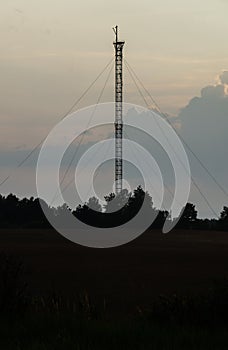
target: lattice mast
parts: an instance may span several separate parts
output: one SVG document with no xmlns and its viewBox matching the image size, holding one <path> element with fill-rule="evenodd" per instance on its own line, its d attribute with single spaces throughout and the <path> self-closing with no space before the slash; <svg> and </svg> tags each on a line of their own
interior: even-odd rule
<svg viewBox="0 0 228 350">
<path fill-rule="evenodd" d="M 122 115 L 123 113 L 123 105 L 122 107 L 123 101 L 123 51 L 124 41 L 119 41 L 118 36 L 118 25 L 113 29 L 115 34 L 115 40 L 114 44 L 115 52 L 115 195 L 119 194 L 122 190 L 123 168 L 122 151 L 123 121 Z"/>
</svg>

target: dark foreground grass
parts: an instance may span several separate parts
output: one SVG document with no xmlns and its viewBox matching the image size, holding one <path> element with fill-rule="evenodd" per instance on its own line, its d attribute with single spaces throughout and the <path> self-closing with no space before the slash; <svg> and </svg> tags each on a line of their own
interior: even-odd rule
<svg viewBox="0 0 228 350">
<path fill-rule="evenodd" d="M 61 350 L 65 349 L 70 350 L 89 349 L 87 350 L 118 349 L 156 349 L 163 350 L 171 349 L 180 350 L 195 349 L 228 349 L 228 338 L 226 328 L 221 327 L 212 328 L 204 327 L 184 326 L 168 324 L 163 324 L 152 323 L 144 320 L 124 321 L 106 321 L 102 320 L 82 321 L 73 318 L 63 317 L 56 319 L 56 317 L 37 317 L 7 324 L 9 323 L 1 322 L 1 349 L 8 350 Z"/>
<path fill-rule="evenodd" d="M 86 293 L 75 301 L 67 302 L 56 295 L 46 298 L 29 299 L 26 304 L 23 300 L 24 311 L 9 308 L 7 313 L 5 308 L 0 318 L 0 349 L 7 350 L 104 350 L 134 349 L 189 350 L 213 349 L 217 350 L 228 349 L 228 320 L 227 283 L 222 287 L 217 287 L 204 296 L 198 297 L 179 297 L 175 295 L 170 297 L 160 297 L 157 302 L 153 303 L 149 310 L 138 310 L 138 314 L 127 317 L 113 319 L 111 315 L 105 314 L 104 310 L 98 312 L 97 308 L 93 305 Z"/>
<path fill-rule="evenodd" d="M 27 293 L 26 286 L 23 279 L 23 269 L 21 264 L 9 257 L 1 254 L 0 259 L 0 350 L 115 350 L 142 350 L 147 349 L 166 350 L 170 349 L 177 350 L 199 350 L 204 349 L 223 350 L 228 349 L 228 284 L 227 280 L 217 283 L 209 290 L 199 296 L 160 296 L 157 301 L 153 301 L 146 310 L 138 309 L 130 315 L 123 314 L 117 304 L 115 316 L 107 310 L 105 302 L 102 306 L 92 301 L 88 293 L 84 292 L 74 298 L 68 299 L 55 293 L 41 297 L 36 297 Z"/>
</svg>

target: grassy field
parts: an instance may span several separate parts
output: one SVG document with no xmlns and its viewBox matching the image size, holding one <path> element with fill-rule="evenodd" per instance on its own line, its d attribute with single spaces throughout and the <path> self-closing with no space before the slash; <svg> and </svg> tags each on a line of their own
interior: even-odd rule
<svg viewBox="0 0 228 350">
<path fill-rule="evenodd" d="M 29 321 L 11 325 L 10 332 L 6 325 L 1 325 L 1 349 L 8 350 L 104 350 L 133 350 L 171 350 L 200 350 L 204 349 L 211 350 L 226 350 L 228 346 L 227 328 L 223 328 L 209 329 L 205 328 L 187 327 L 172 325 L 164 326 L 153 324 L 147 322 L 137 321 L 129 323 L 117 322 L 119 323 L 96 321 L 86 322 L 80 323 L 76 320 L 61 319 L 58 323 L 56 319 L 36 320 L 31 319 Z"/>
<path fill-rule="evenodd" d="M 1 251 L 12 259 L 23 261 L 24 269 L 20 284 L 26 282 L 29 286 L 21 293 L 25 300 L 25 308 L 13 303 L 9 288 L 15 290 L 14 284 L 7 283 L 6 293 L 1 294 L 3 302 L 0 306 L 0 339 L 1 349 L 33 350 L 68 349 L 228 349 L 228 285 L 225 280 L 228 276 L 228 232 L 215 232 L 177 231 L 164 235 L 158 232 L 148 232 L 133 242 L 121 247 L 112 249 L 92 249 L 79 246 L 68 241 L 52 230 L 1 230 L 0 235 Z"/>
<path fill-rule="evenodd" d="M 68 296 L 74 295 L 85 291 L 99 302 L 103 303 L 105 298 L 107 307 L 120 312 L 130 312 L 136 306 L 145 307 L 150 304 L 151 300 L 159 294 L 169 294 L 176 293 L 187 294 L 198 293 L 211 286 L 214 280 L 221 279 L 228 277 L 228 234 L 224 232 L 203 232 L 189 231 L 172 232 L 166 235 L 156 232 L 148 232 L 129 244 L 114 249 L 95 249 L 82 247 L 68 241 L 54 231 L 24 230 L 6 231 L 0 231 L 0 250 L 8 254 L 14 255 L 23 261 L 26 269 L 26 279 L 32 292 L 38 294 L 44 294 L 53 290 Z M 122 306 L 117 310 L 116 305 Z"/>
</svg>

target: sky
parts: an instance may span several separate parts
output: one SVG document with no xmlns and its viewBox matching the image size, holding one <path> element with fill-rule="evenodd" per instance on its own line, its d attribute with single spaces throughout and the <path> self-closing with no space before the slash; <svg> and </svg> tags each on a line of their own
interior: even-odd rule
<svg viewBox="0 0 228 350">
<path fill-rule="evenodd" d="M 94 1 L 52 0 L 10 0 L 6 2 L 1 0 L 0 23 L 0 70 L 1 74 L 0 95 L 0 155 L 1 177 L 7 175 L 22 158 L 47 134 L 94 79 L 113 56 L 113 36 L 112 27 L 118 24 L 120 28 L 120 37 L 126 42 L 124 50 L 125 57 L 165 113 L 177 119 L 180 132 L 222 186 L 228 188 L 227 177 L 228 166 L 225 160 L 227 145 L 226 135 L 228 114 L 227 91 L 228 50 L 227 41 L 227 20 L 228 2 L 224 0 L 172 0 L 143 0 L 139 2 L 124 0 L 109 1 L 99 0 Z M 193 173 L 217 210 L 228 203 L 228 199 L 224 195 L 206 175 L 194 159 L 190 159 Z M 2 189 L 3 194 L 12 191 L 27 195 L 31 193 L 29 182 L 33 183 L 34 164 L 30 160 Z M 125 69 L 125 93 L 124 98 L 126 102 L 142 105 L 143 103 L 127 71 Z M 88 106 L 96 102 L 98 93 L 105 81 L 101 79 L 93 90 L 84 98 L 79 107 Z M 203 217 L 212 215 L 193 188 L 191 195 L 192 201 L 196 202 Z M 113 101 L 113 80 L 111 78 L 103 95 L 102 102 Z"/>
</svg>

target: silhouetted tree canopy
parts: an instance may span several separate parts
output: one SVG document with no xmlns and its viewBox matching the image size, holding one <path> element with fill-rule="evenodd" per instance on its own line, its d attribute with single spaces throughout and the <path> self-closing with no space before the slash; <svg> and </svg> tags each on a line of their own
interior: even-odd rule
<svg viewBox="0 0 228 350">
<path fill-rule="evenodd" d="M 113 227 L 121 225 L 136 216 L 142 205 L 145 215 L 156 218 L 149 229 L 160 229 L 163 227 L 165 220 L 177 220 L 177 218 L 171 218 L 169 212 L 165 210 L 159 210 L 154 207 L 152 198 L 149 193 L 144 191 L 142 187 L 138 186 L 132 193 L 125 189 L 120 194 L 116 195 L 112 193 L 104 197 L 106 203 L 103 208 L 96 197 L 90 198 L 86 203 L 78 205 L 74 211 L 65 204 L 55 208 L 50 208 L 42 199 L 31 197 L 30 199 L 26 198 L 20 199 L 12 193 L 7 196 L 0 195 L 0 227 L 37 228 L 47 228 L 51 227 L 41 208 L 40 201 L 42 201 L 42 206 L 45 206 L 50 216 L 57 218 L 61 224 L 70 212 L 79 220 L 92 226 L 101 227 Z M 221 212 L 219 220 L 213 219 L 198 219 L 195 205 L 188 202 L 183 210 L 179 221 L 176 227 L 178 229 L 197 229 L 228 230 L 228 207 L 224 206 Z"/>
<path fill-rule="evenodd" d="M 220 215 L 220 227 L 223 229 L 227 229 L 228 227 L 228 207 L 226 206 L 224 206 L 222 211 Z"/>
<path fill-rule="evenodd" d="M 189 227 L 193 228 L 193 226 L 197 221 L 197 212 L 195 208 L 195 205 L 191 203 L 187 203 L 185 207 L 182 211 L 181 217 L 178 223 L 178 226 L 183 228 L 187 228 Z"/>
</svg>

